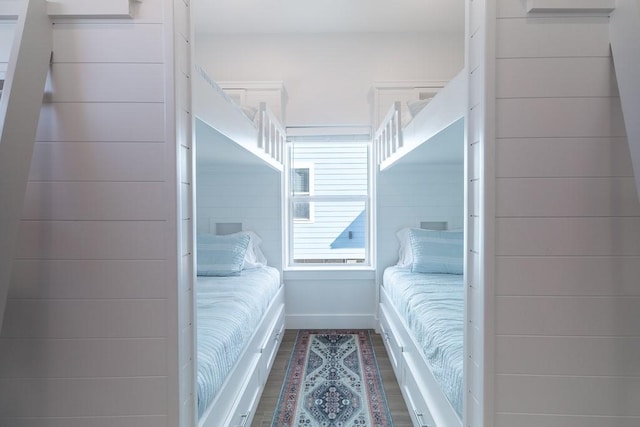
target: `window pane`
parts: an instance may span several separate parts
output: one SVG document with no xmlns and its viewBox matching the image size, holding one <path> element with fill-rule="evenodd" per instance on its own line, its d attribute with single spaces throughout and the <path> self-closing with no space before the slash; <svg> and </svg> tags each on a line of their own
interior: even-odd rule
<svg viewBox="0 0 640 427">
<path fill-rule="evenodd" d="M 367 240 L 367 222 L 366 201 L 314 201 L 314 222 L 294 222 L 292 236 L 292 256 L 294 263 L 364 263 L 365 259 Z M 304 203 L 294 203 L 294 205 L 304 205 Z"/>
<path fill-rule="evenodd" d="M 293 207 L 294 215 L 294 219 L 297 219 L 310 220 L 310 203 L 308 202 L 294 202 Z"/>
<path fill-rule="evenodd" d="M 310 173 L 309 168 L 295 168 L 293 172 L 293 186 L 292 186 L 294 194 L 309 193 L 310 189 Z"/>
<path fill-rule="evenodd" d="M 325 142 L 299 142 L 293 143 L 292 156 L 291 160 L 293 169 L 291 187 L 294 193 L 306 191 L 316 196 L 333 195 L 353 195 L 366 196 L 368 192 L 368 144 L 361 142 Z M 310 172 L 308 165 L 313 165 L 313 172 Z"/>
</svg>

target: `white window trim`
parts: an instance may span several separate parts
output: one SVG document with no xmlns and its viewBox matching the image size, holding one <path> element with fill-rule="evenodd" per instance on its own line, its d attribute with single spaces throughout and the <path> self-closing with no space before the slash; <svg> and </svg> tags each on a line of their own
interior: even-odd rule
<svg viewBox="0 0 640 427">
<path fill-rule="evenodd" d="M 315 164 L 311 162 L 294 162 L 291 167 L 290 171 L 297 169 L 309 169 L 309 193 L 307 197 L 313 197 L 315 194 Z M 299 223 L 314 223 L 315 217 L 315 205 L 313 201 L 309 201 L 309 219 L 302 218 L 292 218 L 294 222 Z M 294 197 L 293 190 L 291 190 L 291 195 L 289 203 L 290 216 L 294 217 L 293 216 L 293 195 Z"/>
<path fill-rule="evenodd" d="M 367 146 L 368 168 L 368 196 L 363 196 L 368 214 L 365 249 L 365 262 L 361 264 L 308 264 L 294 263 L 292 257 L 292 243 L 293 227 L 294 223 L 306 221 L 291 219 L 293 207 L 290 184 L 290 171 L 296 168 L 310 168 L 310 191 L 313 192 L 314 185 L 311 180 L 315 178 L 315 169 L 312 173 L 311 168 L 316 166 L 311 162 L 300 161 L 296 162 L 291 160 L 290 148 L 287 144 L 287 156 L 285 156 L 285 169 L 287 177 L 283 181 L 283 189 L 285 196 L 283 200 L 283 207 L 286 213 L 282 216 L 283 224 L 283 271 L 297 271 L 301 272 L 318 271 L 366 271 L 375 270 L 377 252 L 375 248 L 376 242 L 376 201 L 375 197 L 376 179 L 376 172 L 373 145 L 372 141 L 364 142 Z M 310 211 L 311 217 L 314 195 L 310 195 Z M 326 196 L 331 199 L 336 196 Z"/>
</svg>

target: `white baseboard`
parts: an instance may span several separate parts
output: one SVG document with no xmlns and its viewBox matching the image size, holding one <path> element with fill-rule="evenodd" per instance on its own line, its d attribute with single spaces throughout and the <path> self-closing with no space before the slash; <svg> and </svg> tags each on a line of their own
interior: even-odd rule
<svg viewBox="0 0 640 427">
<path fill-rule="evenodd" d="M 286 317 L 286 329 L 375 329 L 378 325 L 374 313 L 371 314 L 356 315 L 352 314 L 325 314 L 303 315 L 294 315 L 288 314 Z"/>
</svg>

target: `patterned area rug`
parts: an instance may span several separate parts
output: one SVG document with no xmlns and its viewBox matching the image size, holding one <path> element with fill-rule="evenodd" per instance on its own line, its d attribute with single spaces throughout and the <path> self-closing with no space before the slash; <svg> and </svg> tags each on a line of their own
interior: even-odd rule
<svg viewBox="0 0 640 427">
<path fill-rule="evenodd" d="M 389 427 L 392 423 L 377 364 L 368 330 L 302 330 L 299 331 L 272 424 L 273 427 Z"/>
</svg>

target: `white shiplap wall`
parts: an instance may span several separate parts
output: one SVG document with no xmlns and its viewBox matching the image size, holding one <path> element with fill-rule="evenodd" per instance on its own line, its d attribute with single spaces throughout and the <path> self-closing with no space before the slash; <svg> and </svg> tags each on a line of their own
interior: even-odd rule
<svg viewBox="0 0 640 427">
<path fill-rule="evenodd" d="M 419 228 L 422 221 L 446 221 L 449 229 L 462 229 L 464 217 L 464 185 L 463 164 L 431 164 L 411 163 L 404 165 L 399 165 L 379 173 L 377 180 L 377 206 L 378 271 L 380 280 L 383 269 L 397 262 L 399 245 L 396 233 L 401 229 L 407 227 Z"/>
<path fill-rule="evenodd" d="M 197 233 L 216 233 L 216 223 L 241 223 L 243 230 L 255 231 L 263 241 L 262 248 L 269 265 L 282 269 L 282 222 L 281 173 L 266 166 L 231 164 L 210 164 L 197 162 Z"/>
<path fill-rule="evenodd" d="M 640 424 L 640 315 L 640 206 L 638 202 L 609 47 L 609 20 L 607 16 L 553 15 L 526 15 L 522 2 L 502 0 L 497 2 L 496 37 L 496 103 L 495 226 L 496 230 L 495 325 L 495 426 L 631 427 Z"/>
<path fill-rule="evenodd" d="M 178 246 L 177 219 L 178 164 L 174 130 L 173 29 L 173 0 L 147 0 L 134 6 L 133 20 L 58 20 L 54 27 L 54 52 L 47 97 L 43 106 L 29 180 L 9 300 L 0 339 L 0 425 L 26 427 L 177 426 L 178 422 Z M 180 135 L 188 142 L 188 128 Z M 175 0 L 177 10 L 186 2 Z"/>
</svg>

